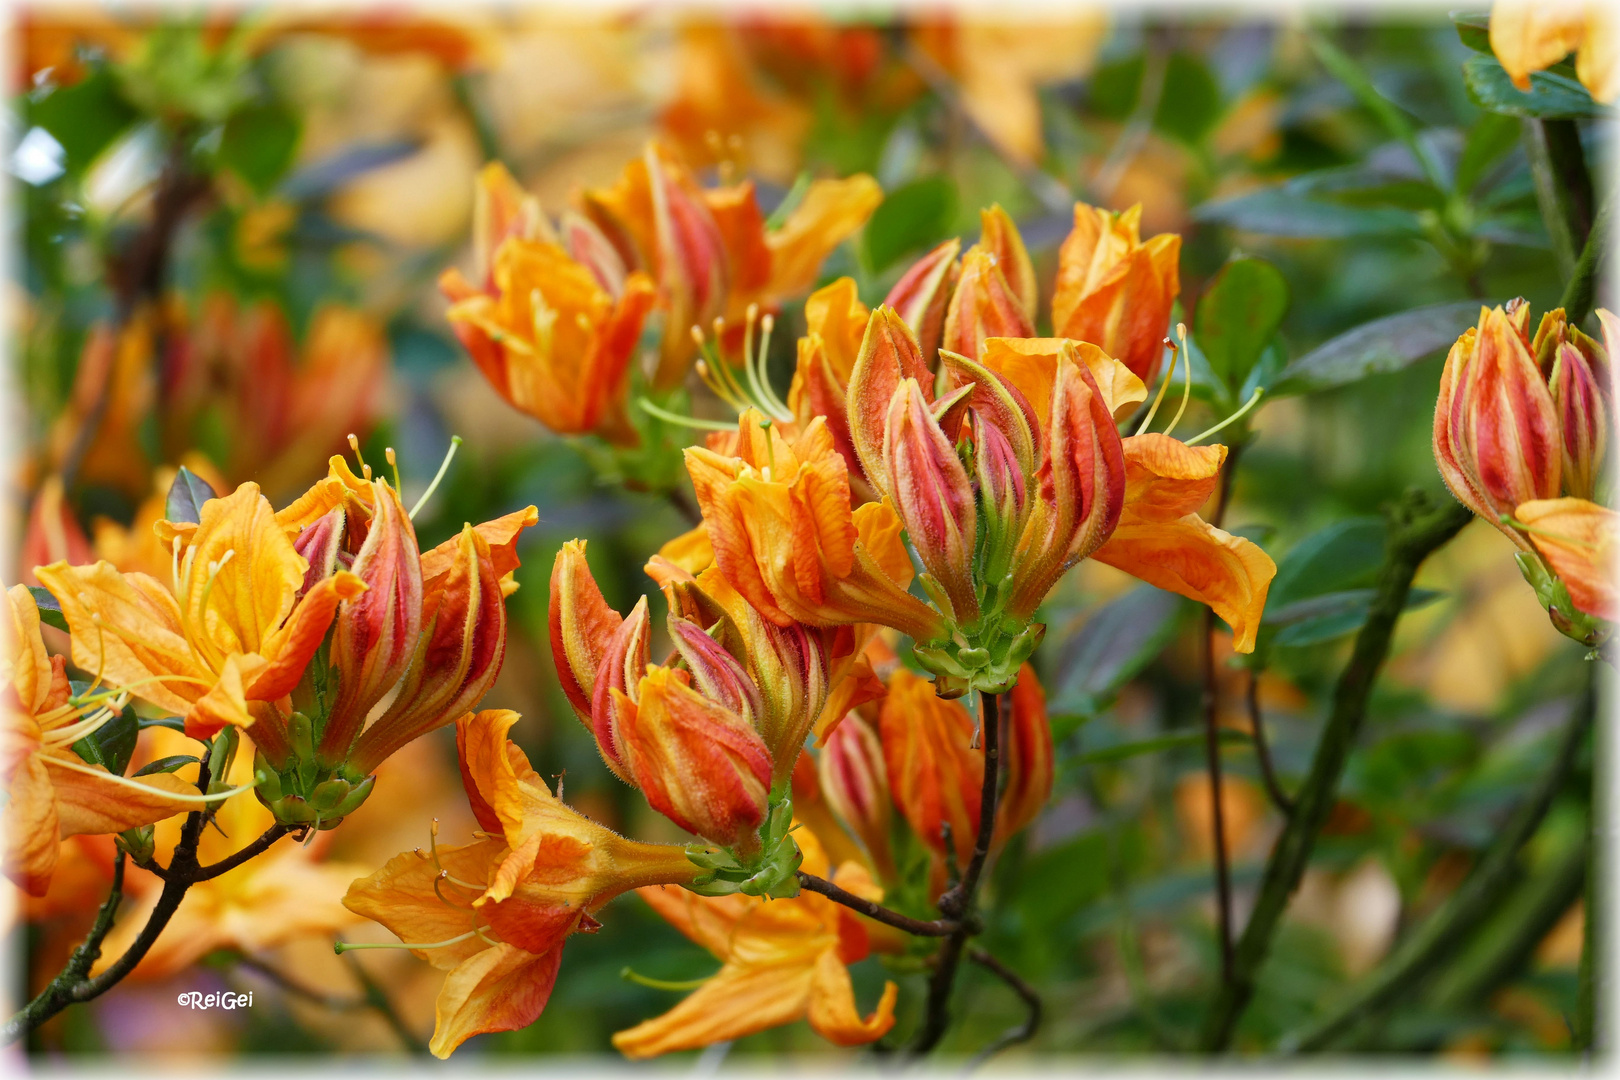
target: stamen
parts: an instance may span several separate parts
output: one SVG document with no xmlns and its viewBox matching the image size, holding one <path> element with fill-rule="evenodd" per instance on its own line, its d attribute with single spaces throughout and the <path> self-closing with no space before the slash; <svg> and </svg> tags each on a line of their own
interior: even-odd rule
<svg viewBox="0 0 1620 1080">
<path fill-rule="evenodd" d="M 758 370 L 758 381 L 766 411 L 780 421 L 785 422 L 794 419 L 794 414 L 775 392 L 769 381 L 767 364 L 768 360 L 770 340 L 774 327 L 774 317 L 768 313 L 761 318 L 761 341 L 755 362 Z"/>
<path fill-rule="evenodd" d="M 408 514 L 408 518 L 412 520 L 433 495 L 445 475 L 456 452 L 463 440 L 459 435 L 452 435 L 450 446 L 439 468 L 427 489 Z"/>
<path fill-rule="evenodd" d="M 368 949 L 391 949 L 432 950 L 456 945 L 475 936 L 482 936 L 480 931 L 490 929 L 487 925 L 446 940 L 432 943 L 412 943 L 408 942 L 390 943 L 353 943 L 338 941 L 333 942 L 334 952 L 340 955 L 349 951 Z"/>
<path fill-rule="evenodd" d="M 1164 433 L 1171 435 L 1185 411 L 1190 399 L 1190 388 L 1191 384 L 1190 369 L 1190 348 L 1187 341 L 1187 331 L 1184 323 L 1178 322 L 1176 326 L 1177 335 L 1180 339 L 1184 356 L 1184 389 L 1181 402 L 1177 412 Z"/>
<path fill-rule="evenodd" d="M 1527 533 L 1546 537 L 1567 545 L 1595 552 L 1598 548 L 1597 544 L 1558 533 L 1522 522 L 1509 513 L 1503 513 L 1498 516 L 1502 523 Z"/>
<path fill-rule="evenodd" d="M 390 446 L 385 448 L 385 457 L 392 471 L 394 487 L 396 492 L 400 491 L 401 483 L 396 454 L 394 448 Z"/>
<path fill-rule="evenodd" d="M 1248 402 L 1227 418 L 1191 439 L 1186 441 L 1185 445 L 1191 446 L 1196 445 L 1204 439 L 1219 432 L 1242 417 L 1253 408 L 1263 395 L 1264 391 L 1263 387 L 1256 387 Z"/>
<path fill-rule="evenodd" d="M 637 405 L 651 415 L 671 424 L 699 430 L 724 431 L 731 431 L 735 425 L 729 423 L 682 416 L 659 407 L 643 396 L 637 398 Z"/>
<path fill-rule="evenodd" d="M 1147 431 L 1158 410 L 1173 379 L 1173 374 L 1179 351 L 1176 345 L 1170 338 L 1165 337 L 1162 344 L 1172 351 L 1172 362 L 1170 367 L 1165 373 L 1158 391 L 1149 412 L 1133 434 L 1140 435 Z"/>
<path fill-rule="evenodd" d="M 624 981 L 655 989 L 681 992 L 699 988 L 711 980 L 713 976 L 704 977 L 692 980 L 679 981 L 661 980 L 641 975 L 628 966 L 621 968 L 620 976 Z"/>
<path fill-rule="evenodd" d="M 447 897 L 440 886 L 449 876 L 447 872 L 442 870 L 433 880 L 433 887 L 436 894 L 441 901 L 448 906 L 461 910 L 470 912 L 475 910 L 471 904 L 456 902 Z"/>
<path fill-rule="evenodd" d="M 102 615 L 98 612 L 92 612 L 91 620 L 96 630 L 97 638 L 97 666 L 94 680 L 85 693 L 93 694 L 101 684 L 104 675 L 105 655 L 105 645 Z M 81 594 L 81 602 L 85 599 Z"/>
<path fill-rule="evenodd" d="M 761 474 L 768 483 L 775 469 L 774 442 L 772 435 L 772 420 L 763 418 L 759 423 L 766 445 L 767 465 Z"/>
<path fill-rule="evenodd" d="M 61 757 L 46 755 L 41 759 L 49 764 L 90 775 L 150 794 L 156 795 L 173 801 L 205 804 L 223 801 L 235 795 L 251 790 L 257 786 L 258 780 L 238 787 L 214 793 L 193 795 L 179 794 L 155 788 L 104 770 L 99 770 L 88 765 L 77 763 Z"/>
<path fill-rule="evenodd" d="M 355 433 L 349 433 L 347 436 L 347 441 L 352 450 L 355 455 L 357 462 L 365 469 L 365 463 L 361 453 L 360 443 Z"/>
</svg>

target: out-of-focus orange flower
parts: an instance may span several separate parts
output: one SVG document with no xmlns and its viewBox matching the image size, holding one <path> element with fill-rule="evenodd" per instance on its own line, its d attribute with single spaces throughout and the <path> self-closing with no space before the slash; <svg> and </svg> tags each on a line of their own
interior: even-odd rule
<svg viewBox="0 0 1620 1080">
<path fill-rule="evenodd" d="M 936 894 L 944 889 L 948 846 L 960 867 L 971 860 L 979 825 L 985 756 L 971 747 L 976 723 L 960 703 L 937 698 L 932 684 L 902 667 L 893 673 L 878 721 L 890 790 L 896 804 L 914 832 L 931 853 L 930 876 L 931 890 Z"/>
<path fill-rule="evenodd" d="M 1199 518 L 1197 511 L 1213 492 L 1228 450 L 1222 445 L 1192 447 L 1163 434 L 1150 433 L 1123 439 L 1127 476 L 1124 505 L 1117 528 L 1092 557 L 1160 588 L 1175 592 L 1212 608 L 1234 631 L 1234 649 L 1242 654 L 1253 651 L 1270 583 L 1276 572 L 1274 561 L 1252 541 L 1226 532 Z"/>
<path fill-rule="evenodd" d="M 958 81 L 965 106 L 982 130 L 999 145 L 1022 161 L 1038 161 L 1044 150 L 1038 87 L 1084 76 L 1090 69 L 1107 30 L 1106 14 L 1100 10 L 1076 12 L 1061 20 L 1045 19 L 1022 21 L 981 14 L 962 14 L 954 18 L 931 17 L 912 30 L 913 41 Z"/>
<path fill-rule="evenodd" d="M 705 326 L 717 316 L 739 331 L 750 309 L 769 308 L 810 290 L 822 263 L 835 247 L 864 224 L 883 198 L 878 182 L 866 174 L 813 181 L 779 226 L 769 227 L 756 198 L 752 181 L 705 190 L 669 151 L 655 143 L 630 163 L 615 186 L 583 193 L 584 211 L 612 242 L 627 266 L 640 268 L 657 281 L 666 318 L 660 362 L 654 383 L 664 388 L 679 382 L 696 351 L 691 328 Z"/>
<path fill-rule="evenodd" d="M 175 536 L 170 587 L 142 573 L 121 574 L 108 562 L 76 567 L 58 562 L 35 572 L 57 598 L 72 631 L 74 663 L 145 701 L 185 717 L 189 732 L 206 737 L 229 723 L 243 728 L 253 724 L 248 702 L 273 702 L 293 690 L 342 602 L 366 588 L 355 575 L 342 570 L 301 593 L 308 564 L 294 549 L 256 484 L 247 483 L 229 496 L 204 503 L 200 523 Z"/>
<path fill-rule="evenodd" d="M 871 946 L 865 923 L 851 911 L 818 894 L 805 892 L 792 899 L 768 899 L 737 894 L 709 899 L 680 889 L 649 887 L 639 893 L 667 921 L 723 962 L 720 970 L 669 1012 L 614 1035 L 614 1045 L 628 1057 L 639 1059 L 734 1039 L 806 1018 L 817 1034 L 840 1046 L 864 1045 L 884 1036 L 893 1025 L 898 986 L 888 981 L 876 1009 L 863 1019 L 858 1010 L 847 965 L 866 958 Z M 881 900 L 883 891 L 858 862 L 839 865 L 832 879 L 843 888 L 868 899 Z M 829 862 L 814 834 L 802 827 L 794 834 L 803 852 L 805 871 L 826 876 Z"/>
<path fill-rule="evenodd" d="M 354 882 L 343 902 L 349 909 L 390 929 L 418 956 L 448 974 L 438 999 L 431 1051 L 442 1059 L 474 1034 L 525 1027 L 539 1016 L 552 992 L 565 939 L 574 932 L 594 932 L 599 925 L 593 916 L 606 902 L 630 888 L 689 882 L 699 873 L 680 846 L 645 844 L 627 840 L 577 813 L 557 799 L 507 734 L 519 717 L 510 711 L 487 711 L 458 720 L 457 731 L 463 778 L 471 806 L 487 837 L 469 845 L 401 853 L 371 876 Z"/>
<path fill-rule="evenodd" d="M 1077 202 L 1074 213 L 1074 227 L 1061 248 L 1052 304 L 1054 333 L 1093 344 L 1125 365 L 1149 386 L 1157 372 L 1172 305 L 1179 292 L 1180 235 L 1165 233 L 1142 242 L 1139 234 L 1140 206 L 1119 214 Z"/>
<path fill-rule="evenodd" d="M 740 417 L 734 455 L 723 455 L 703 446 L 686 449 L 686 460 L 718 567 L 735 589 L 763 616 L 782 627 L 798 622 L 823 627 L 869 622 L 891 626 L 924 641 L 938 635 L 942 624 L 937 613 L 905 591 L 913 573 L 899 534 L 901 524 L 886 503 L 868 503 L 852 509 L 848 471 L 825 421 L 817 417 L 791 445 L 774 427 L 762 426 L 760 414 L 750 408 Z"/>
<path fill-rule="evenodd" d="M 157 385 L 153 361 L 154 339 L 170 320 L 170 314 L 147 307 L 136 313 L 118 334 L 105 324 L 93 327 L 84 343 L 68 404 L 54 424 L 49 435 L 49 457 L 53 471 L 60 472 L 79 454 L 77 482 L 101 484 L 134 494 L 143 492 L 149 476 L 149 460 L 140 438 L 140 425 L 151 409 Z"/>
<path fill-rule="evenodd" d="M 896 873 L 890 842 L 891 800 L 884 749 L 877 730 L 859 716 L 849 715 L 829 734 L 817 763 L 821 788 L 826 801 L 844 824 L 860 839 L 873 868 L 882 880 L 893 881 Z"/>
<path fill-rule="evenodd" d="M 1054 781 L 1054 751 L 1046 704 L 1045 692 L 1032 667 L 1026 664 L 1020 673 L 1018 681 L 1004 699 L 1006 706 L 1001 715 L 1003 757 L 1006 775 L 999 795 L 994 836 L 995 844 L 1003 844 L 1036 820 L 1049 799 Z"/>
<path fill-rule="evenodd" d="M 430 56 L 455 73 L 489 66 L 497 58 L 500 42 L 494 31 L 463 18 L 451 19 L 378 6 L 368 10 L 314 12 L 271 10 L 256 22 L 244 38 L 244 46 L 251 52 L 261 51 L 292 35 L 307 34 L 335 37 L 349 41 L 365 53 L 380 56 L 411 54 Z"/>
<path fill-rule="evenodd" d="M 24 584 L 39 584 L 32 571 L 35 566 L 60 561 L 77 564 L 92 561 L 91 545 L 65 497 L 61 476 L 53 474 L 45 479 L 35 496 L 29 513 L 27 526 L 18 554 L 17 580 Z"/>
<path fill-rule="evenodd" d="M 1490 11 L 1489 32 L 1490 47 L 1519 90 L 1528 91 L 1531 86 L 1530 74 L 1558 63 L 1574 51 L 1577 77 L 1597 101 L 1612 105 L 1620 95 L 1620 27 L 1613 18 L 1613 10 L 1608 4 L 1575 2 L 1536 3 L 1531 0 L 1495 0 Z"/>
<path fill-rule="evenodd" d="M 447 317 L 477 366 L 505 400 L 561 434 L 596 432 L 620 442 L 635 439 L 625 411 L 631 365 L 644 320 L 656 297 L 652 280 L 641 271 L 626 275 L 620 257 L 590 222 L 578 217 L 564 220 L 560 238 L 532 197 L 526 196 L 502 166 L 494 163 L 481 172 L 475 209 L 475 285 L 453 268 L 444 272 L 439 285 L 451 302 Z"/>
<path fill-rule="evenodd" d="M 48 656 L 42 640 L 37 604 L 25 585 L 15 585 L 7 593 L 7 617 L 0 627 L 0 722 L 0 782 L 6 789 L 4 873 L 33 896 L 44 896 L 57 864 L 61 839 L 82 834 L 115 833 L 188 810 L 198 797 L 190 785 L 169 774 L 160 774 L 137 781 L 114 776 L 102 766 L 85 763 L 71 747 L 115 716 L 126 702 L 111 691 L 89 700 L 75 701 L 65 673 L 65 658 Z"/>
<path fill-rule="evenodd" d="M 1222 777 L 1221 800 L 1225 841 L 1229 852 L 1242 852 L 1254 835 L 1266 812 L 1265 796 L 1255 784 L 1240 777 L 1228 775 Z M 1210 779 L 1205 771 L 1184 775 L 1176 784 L 1174 798 L 1178 818 L 1198 854 L 1207 858 L 1213 854 L 1215 840 Z"/>
</svg>

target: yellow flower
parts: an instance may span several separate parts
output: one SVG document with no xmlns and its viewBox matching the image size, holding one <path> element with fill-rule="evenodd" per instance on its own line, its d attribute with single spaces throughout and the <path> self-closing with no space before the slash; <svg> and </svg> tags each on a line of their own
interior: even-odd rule
<svg viewBox="0 0 1620 1080">
<path fill-rule="evenodd" d="M 722 961 L 722 969 L 669 1012 L 614 1035 L 614 1045 L 629 1058 L 645 1058 L 733 1039 L 806 1018 L 817 1033 L 839 1046 L 872 1043 L 892 1028 L 898 987 L 889 981 L 875 1010 L 863 1020 L 856 1005 L 847 965 L 866 957 L 871 949 L 865 924 L 853 912 L 818 894 L 805 892 L 792 899 L 769 899 L 738 894 L 709 899 L 681 889 L 647 887 L 638 892 L 666 920 Z M 860 863 L 844 862 L 832 879 L 845 889 L 872 900 L 881 900 L 883 892 Z M 801 827 L 794 834 L 804 854 L 804 870 L 825 876 L 829 863 L 814 835 Z"/>
</svg>

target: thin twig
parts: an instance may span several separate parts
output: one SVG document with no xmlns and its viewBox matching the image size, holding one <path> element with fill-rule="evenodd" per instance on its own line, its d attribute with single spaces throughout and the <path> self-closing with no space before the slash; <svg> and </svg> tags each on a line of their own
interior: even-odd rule
<svg viewBox="0 0 1620 1080">
<path fill-rule="evenodd" d="M 1294 802 L 1283 791 L 1276 775 L 1264 730 L 1263 717 L 1258 696 L 1258 669 L 1250 667 L 1246 691 L 1246 701 L 1252 736 L 1264 785 L 1273 802 L 1286 817 L 1294 813 Z"/>
<path fill-rule="evenodd" d="M 947 918 L 961 920 L 957 929 L 947 937 L 936 955 L 934 971 L 930 979 L 924 1022 L 911 1051 L 914 1056 L 924 1055 L 934 1048 L 943 1036 L 949 1021 L 949 1005 L 966 940 L 976 927 L 966 918 L 973 907 L 993 835 L 997 804 L 997 789 L 1000 760 L 1000 695 L 980 693 L 983 708 L 982 729 L 984 767 L 978 828 L 973 854 L 961 880 L 939 898 L 938 907 Z"/>
<path fill-rule="evenodd" d="M 278 840 L 294 831 L 292 827 L 278 822 L 247 846 L 218 862 L 199 869 L 192 878 L 193 883 L 210 880 L 233 870 L 267 850 Z"/>
<path fill-rule="evenodd" d="M 1214 654 L 1214 611 L 1206 606 L 1202 612 L 1201 668 L 1203 686 L 1202 705 L 1205 734 L 1205 752 L 1210 788 L 1212 835 L 1216 884 L 1218 937 L 1223 984 L 1231 984 L 1234 972 L 1232 933 L 1232 896 L 1222 794 L 1223 780 L 1220 752 L 1218 674 Z M 1218 529 L 1221 525 L 1229 507 L 1236 468 L 1245 444 L 1239 440 L 1231 448 L 1220 477 L 1218 501 L 1209 522 Z"/>
<path fill-rule="evenodd" d="M 869 918 L 917 936 L 945 937 L 957 931 L 961 925 L 957 920 L 943 919 L 925 921 L 912 918 L 852 893 L 825 879 L 800 870 L 797 875 L 801 888 L 824 896 Z"/>
<path fill-rule="evenodd" d="M 1206 1016 L 1199 1043 L 1206 1052 L 1224 1050 L 1253 992 L 1255 981 L 1291 897 L 1305 872 L 1318 836 L 1336 801 L 1338 784 L 1366 713 L 1371 691 L 1389 653 L 1390 643 L 1416 574 L 1423 561 L 1474 519 L 1471 511 L 1449 500 L 1437 507 L 1423 492 L 1411 491 L 1392 509 L 1390 534 L 1367 620 L 1356 636 L 1351 658 L 1336 683 L 1332 707 L 1306 780 L 1296 796 L 1296 810 L 1276 842 L 1265 867 L 1253 912 L 1235 951 L 1234 979 L 1222 984 Z"/>
<path fill-rule="evenodd" d="M 970 1061 L 964 1072 L 972 1071 L 1006 1048 L 1028 1041 L 1034 1037 L 1042 1020 L 1043 1006 L 1040 996 L 1028 983 L 985 949 L 975 946 L 968 951 L 969 959 L 996 975 L 1023 1001 L 1028 1012 L 1023 1023 L 1010 1029 L 976 1054 Z"/>
</svg>

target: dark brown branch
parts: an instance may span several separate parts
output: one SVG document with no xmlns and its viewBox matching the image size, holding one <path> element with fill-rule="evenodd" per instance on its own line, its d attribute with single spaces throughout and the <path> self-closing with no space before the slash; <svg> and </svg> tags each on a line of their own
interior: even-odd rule
<svg viewBox="0 0 1620 1080">
<path fill-rule="evenodd" d="M 917 936 L 943 937 L 948 936 L 960 928 L 960 924 L 953 920 L 943 919 L 927 921 L 914 919 L 843 889 L 830 881 L 800 870 L 797 875 L 801 888 L 824 896 L 869 918 Z"/>
<path fill-rule="evenodd" d="M 1222 794 L 1223 780 L 1220 753 L 1218 674 L 1214 654 L 1215 615 L 1211 608 L 1205 607 L 1202 614 L 1201 667 L 1203 690 L 1201 703 L 1205 730 L 1205 756 L 1210 785 L 1211 815 L 1216 886 L 1218 933 L 1223 983 L 1230 983 L 1233 977 L 1234 959 L 1232 936 L 1232 896 Z M 1215 527 L 1220 528 L 1229 507 L 1236 469 L 1244 444 L 1239 441 L 1231 447 L 1220 478 L 1218 502 L 1210 520 Z"/>
<path fill-rule="evenodd" d="M 278 822 L 247 846 L 214 864 L 199 868 L 191 879 L 193 883 L 210 880 L 237 868 L 248 861 L 269 849 L 276 841 L 292 832 L 292 827 Z"/>
<path fill-rule="evenodd" d="M 976 1068 L 1004 1049 L 1031 1040 L 1036 1033 L 1042 1020 L 1043 1006 L 1040 996 L 1029 984 L 994 956 L 982 948 L 975 946 L 968 953 L 970 959 L 994 974 L 1010 987 L 1025 1004 L 1028 1011 L 1023 1023 L 1007 1031 L 973 1057 L 968 1066 L 969 1070 Z"/>
<path fill-rule="evenodd" d="M 938 907 L 947 918 L 960 921 L 958 928 L 946 938 L 935 958 L 934 971 L 930 980 L 924 1022 L 911 1051 L 916 1057 L 926 1054 L 938 1044 L 948 1026 L 950 1000 L 967 938 L 976 928 L 966 917 L 972 910 L 993 836 L 996 816 L 1000 759 L 1000 695 L 981 693 L 983 708 L 982 732 L 984 756 L 984 775 L 981 790 L 980 817 L 974 850 L 961 880 L 940 897 Z"/>
<path fill-rule="evenodd" d="M 1291 816 L 1294 810 L 1294 801 L 1284 793 L 1276 776 L 1264 730 L 1263 717 L 1258 698 L 1258 685 L 1259 671 L 1251 667 L 1249 671 L 1246 695 L 1246 702 L 1253 740 L 1264 785 L 1273 802 L 1285 816 Z"/>
</svg>

